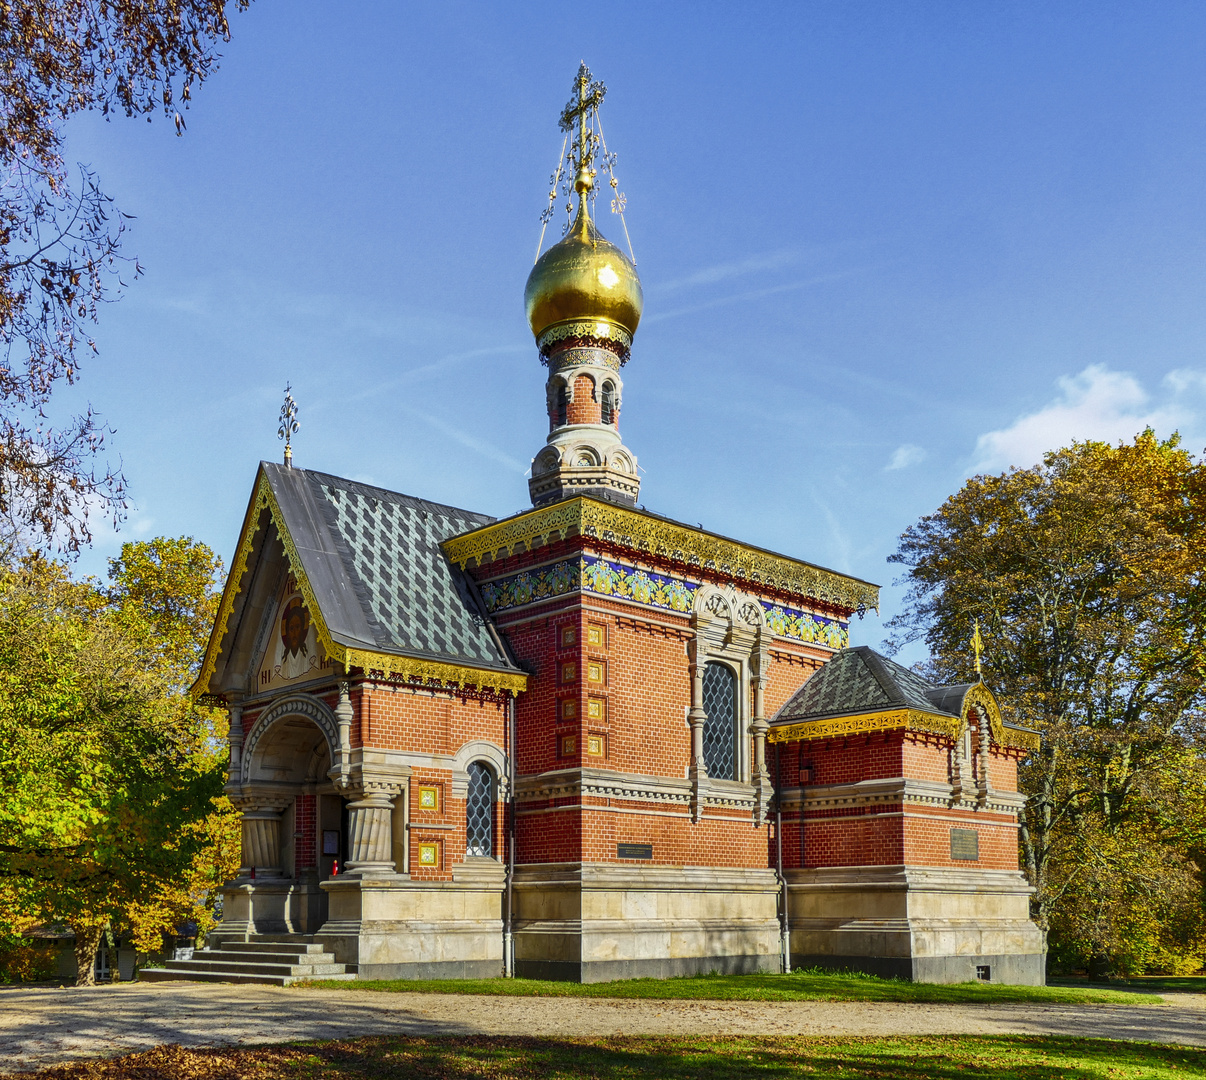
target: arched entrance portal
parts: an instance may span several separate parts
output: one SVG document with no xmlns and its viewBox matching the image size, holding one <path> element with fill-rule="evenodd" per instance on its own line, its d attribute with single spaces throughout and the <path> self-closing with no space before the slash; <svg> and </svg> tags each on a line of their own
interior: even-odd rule
<svg viewBox="0 0 1206 1080">
<path fill-rule="evenodd" d="M 342 794 L 331 779 L 332 767 L 339 759 L 338 724 L 332 712 L 321 700 L 299 694 L 275 702 L 257 718 L 243 746 L 236 784 L 231 785 L 230 796 L 243 812 L 242 863 L 238 877 L 225 888 L 226 906 L 222 933 L 314 933 L 327 919 L 327 896 L 318 884 L 331 875 L 336 861 L 342 871 L 347 848 L 347 814 Z"/>
</svg>

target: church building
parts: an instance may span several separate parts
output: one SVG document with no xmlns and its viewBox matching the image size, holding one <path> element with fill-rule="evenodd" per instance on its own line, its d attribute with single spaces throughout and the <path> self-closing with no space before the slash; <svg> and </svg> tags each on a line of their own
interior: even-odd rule
<svg viewBox="0 0 1206 1080">
<path fill-rule="evenodd" d="M 848 638 L 851 616 L 879 605 L 876 585 L 659 515 L 641 505 L 637 457 L 620 436 L 625 376 L 643 305 L 634 262 L 598 232 L 591 197 L 611 159 L 600 146 L 601 85 L 582 67 L 562 119 L 577 217 L 532 268 L 524 298 L 539 361 L 547 367 L 547 437 L 533 458 L 528 509 L 501 520 L 309 469 L 261 462 L 195 695 L 230 712 L 229 796 L 243 813 L 243 866 L 224 891 L 223 919 L 205 950 L 142 977 L 286 982 L 306 977 L 391 978 L 520 976 L 582 981 L 709 972 L 772 972 L 811 964 L 928 981 L 1043 982 L 1041 936 L 1027 915 L 1030 890 L 1018 867 L 1017 761 L 1038 746 L 1036 735 L 1006 722 L 985 685 L 938 686 Z"/>
</svg>

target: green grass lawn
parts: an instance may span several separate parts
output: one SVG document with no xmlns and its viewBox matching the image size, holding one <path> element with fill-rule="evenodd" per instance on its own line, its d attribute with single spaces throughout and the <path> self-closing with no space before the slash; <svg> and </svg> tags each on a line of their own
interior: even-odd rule
<svg viewBox="0 0 1206 1080">
<path fill-rule="evenodd" d="M 855 973 L 826 973 L 813 970 L 784 975 L 706 975 L 665 979 L 638 979 L 588 984 L 522 979 L 320 981 L 298 985 L 303 989 L 310 987 L 362 991 L 539 996 L 661 999 L 879 1001 L 945 1003 L 987 1003 L 1020 1002 L 1082 1004 L 1086 1003 L 1143 1005 L 1162 1004 L 1162 999 L 1149 993 L 1084 986 L 1032 987 L 976 983 L 944 985 L 916 983 Z"/>
<path fill-rule="evenodd" d="M 75 1063 L 25 1075 L 43 1080 L 307 1080 L 565 1080 L 585 1077 L 598 1080 L 961 1080 L 973 1075 L 984 1080 L 1121 1080 L 1169 1080 L 1206 1076 L 1206 1050 L 1155 1044 L 1028 1036 L 962 1037 L 948 1036 L 904 1039 L 781 1037 L 703 1039 L 618 1037 L 586 1040 L 488 1037 L 460 1038 L 377 1037 L 285 1046 L 199 1050 L 170 1046 L 113 1060 Z"/>
<path fill-rule="evenodd" d="M 1127 979 L 1111 979 L 1107 982 L 1095 982 L 1083 977 L 1061 977 L 1050 980 L 1052 984 L 1065 987 L 1081 987 L 1104 986 L 1110 988 L 1144 990 L 1150 993 L 1187 993 L 1206 994 L 1206 975 L 1194 976 L 1144 976 Z"/>
</svg>

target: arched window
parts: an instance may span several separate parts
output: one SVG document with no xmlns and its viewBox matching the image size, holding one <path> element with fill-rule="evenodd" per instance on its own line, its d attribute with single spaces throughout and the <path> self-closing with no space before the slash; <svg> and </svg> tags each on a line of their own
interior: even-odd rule
<svg viewBox="0 0 1206 1080">
<path fill-rule="evenodd" d="M 466 834 L 467 839 L 466 854 L 470 856 L 494 857 L 494 829 L 495 779 L 491 768 L 483 762 L 475 761 L 468 765 L 469 784 L 468 788 Z"/>
<path fill-rule="evenodd" d="M 608 381 L 603 384 L 602 393 L 602 424 L 612 425 L 615 421 L 615 385 Z"/>
<path fill-rule="evenodd" d="M 703 707 L 707 715 L 703 730 L 703 752 L 708 775 L 714 779 L 736 780 L 736 752 L 737 681 L 733 671 L 725 665 L 709 661 L 705 667 L 703 686 Z"/>
<path fill-rule="evenodd" d="M 560 385 L 557 395 L 556 415 L 555 426 L 564 426 L 567 422 L 569 395 L 568 388 L 564 385 Z"/>
</svg>

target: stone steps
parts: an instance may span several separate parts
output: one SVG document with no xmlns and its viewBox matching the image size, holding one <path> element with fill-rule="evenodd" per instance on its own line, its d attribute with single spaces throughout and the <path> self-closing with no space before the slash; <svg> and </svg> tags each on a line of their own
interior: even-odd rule
<svg viewBox="0 0 1206 1080">
<path fill-rule="evenodd" d="M 219 942 L 216 947 L 198 950 L 190 960 L 168 960 L 159 968 L 147 968 L 139 972 L 139 980 L 148 982 L 179 981 L 250 983 L 284 986 L 295 982 L 315 979 L 354 980 L 357 976 L 351 972 L 321 945 L 303 940 Z"/>
</svg>

